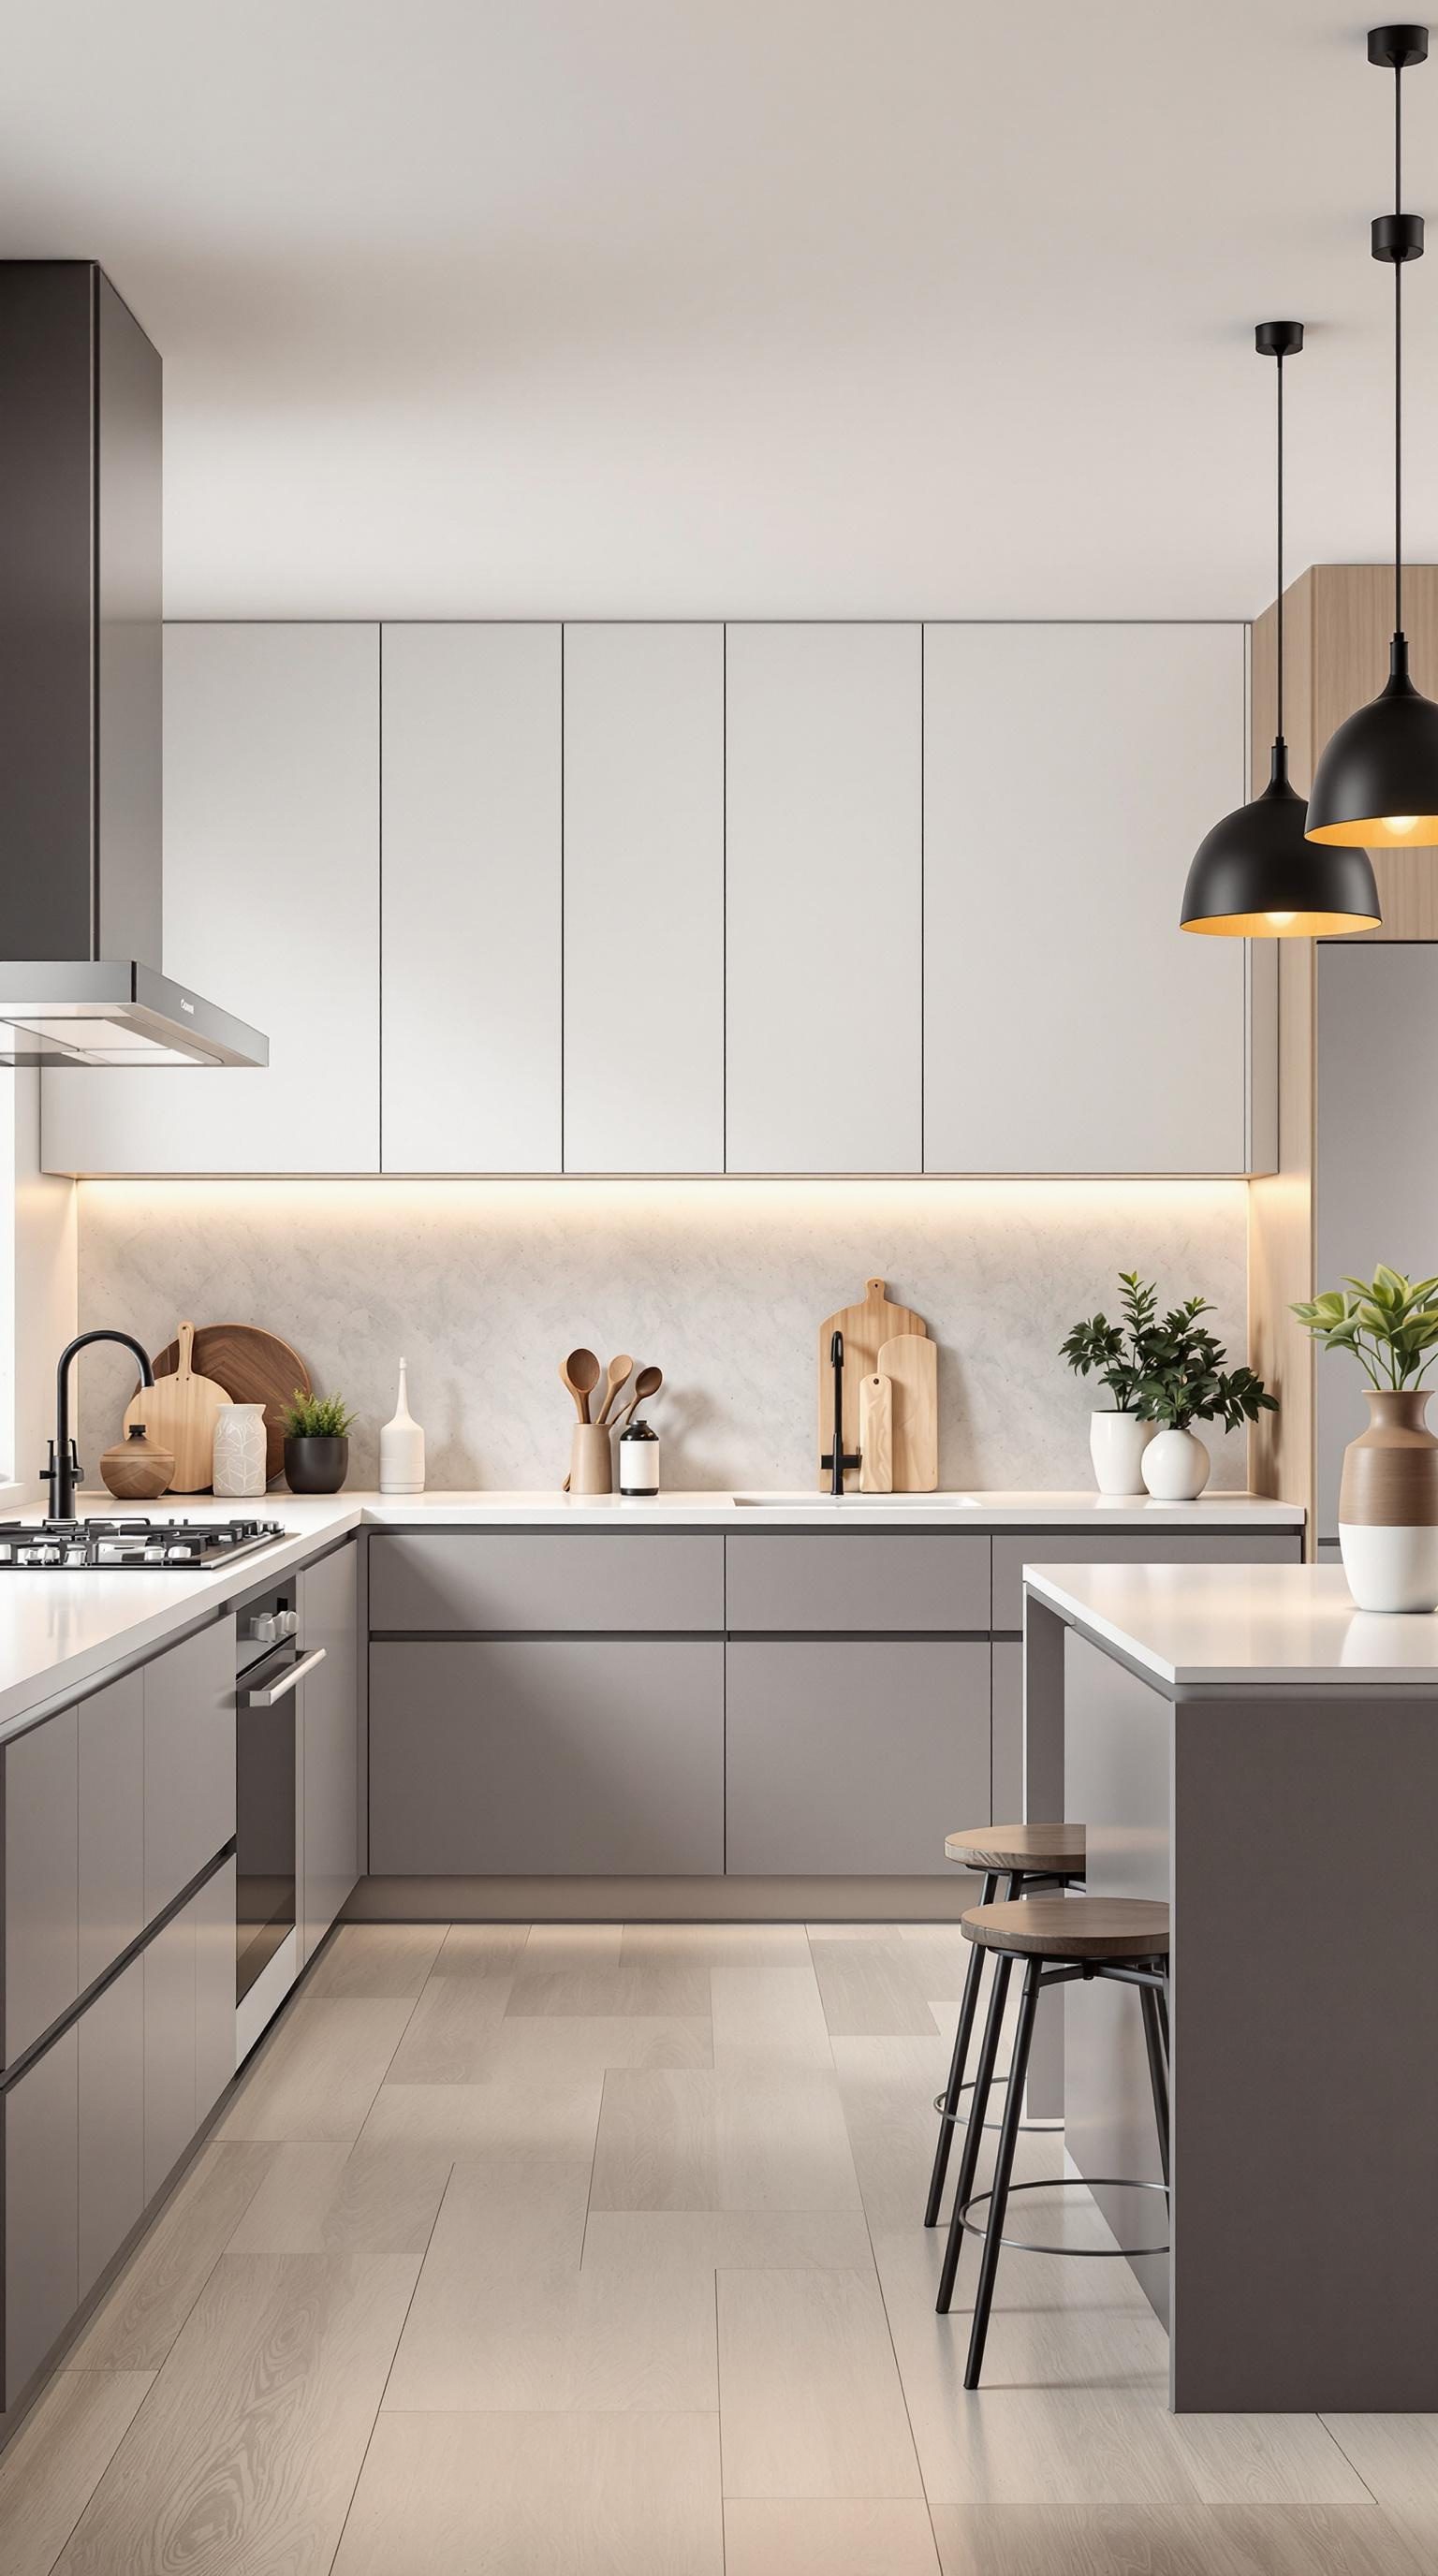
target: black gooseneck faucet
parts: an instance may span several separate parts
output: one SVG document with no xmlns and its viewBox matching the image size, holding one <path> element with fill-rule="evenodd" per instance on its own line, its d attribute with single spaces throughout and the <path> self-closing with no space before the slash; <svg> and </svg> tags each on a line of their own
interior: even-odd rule
<svg viewBox="0 0 1438 2576">
<path fill-rule="evenodd" d="M 149 1356 L 135 1337 L 121 1330 L 94 1328 L 78 1335 L 64 1348 L 57 1365 L 55 1438 L 50 1443 L 47 1467 L 42 1472 L 49 1487 L 50 1499 L 49 1516 L 55 1520 L 73 1520 L 76 1488 L 83 1472 L 70 1431 L 69 1386 L 71 1364 L 78 1353 L 90 1344 L 111 1341 L 129 1350 L 137 1361 L 143 1385 L 153 1386 L 154 1378 Z"/>
<path fill-rule="evenodd" d="M 861 1463 L 860 1452 L 846 1453 L 843 1447 L 843 1399 L 844 1345 L 842 1332 L 836 1329 L 831 1338 L 830 1361 L 833 1377 L 833 1427 L 831 1452 L 821 1455 L 821 1468 L 831 1470 L 830 1494 L 836 1498 L 844 1495 L 844 1470 L 850 1468 L 857 1469 Z"/>
</svg>

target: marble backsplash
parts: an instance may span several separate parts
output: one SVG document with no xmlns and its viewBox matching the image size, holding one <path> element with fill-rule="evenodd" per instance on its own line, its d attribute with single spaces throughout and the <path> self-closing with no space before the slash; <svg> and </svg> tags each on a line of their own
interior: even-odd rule
<svg viewBox="0 0 1438 2576">
<path fill-rule="evenodd" d="M 125 1326 L 158 1351 L 181 1319 L 250 1321 L 275 1331 L 302 1352 L 318 1389 L 341 1391 L 356 1411 L 351 1483 L 377 1482 L 377 1428 L 393 1411 L 398 1357 L 408 1357 L 411 1407 L 427 1432 L 431 1486 L 533 1489 L 561 1481 L 573 1412 L 556 1370 L 574 1344 L 662 1364 L 666 1387 L 651 1412 L 663 1441 L 663 1481 L 669 1489 L 808 1485 L 816 1473 L 815 1329 L 876 1275 L 925 1317 L 940 1349 L 940 1483 L 953 1488 L 1086 1487 L 1088 1390 L 1058 1360 L 1058 1342 L 1077 1315 L 1114 1304 L 1120 1267 L 1155 1276 L 1164 1300 L 1204 1291 L 1234 1360 L 1246 1347 L 1246 1192 L 1242 1182 L 445 1181 L 87 1182 L 79 1185 L 79 1323 Z M 97 1348 L 79 1363 L 81 1455 L 92 1476 L 134 1383 L 121 1356 Z M 1243 1487 L 1245 1439 L 1211 1433 L 1215 1487 Z"/>
</svg>

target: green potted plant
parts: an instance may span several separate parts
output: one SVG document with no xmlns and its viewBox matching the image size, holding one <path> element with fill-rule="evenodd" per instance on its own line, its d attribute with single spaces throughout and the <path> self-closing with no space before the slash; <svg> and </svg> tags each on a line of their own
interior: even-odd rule
<svg viewBox="0 0 1438 2576">
<path fill-rule="evenodd" d="M 1324 1350 L 1346 1352 L 1358 1362 L 1368 1381 L 1369 1427 L 1345 1449 L 1338 1511 L 1339 1537 L 1345 1573 L 1357 1607 L 1386 1613 L 1431 1612 L 1438 1606 L 1438 1437 L 1427 1427 L 1424 1378 L 1438 1353 L 1438 1276 L 1415 1281 L 1381 1263 L 1370 1280 L 1348 1277 L 1341 1286 L 1291 1309 Z"/>
<path fill-rule="evenodd" d="M 355 1417 L 339 1395 L 319 1396 L 296 1391 L 284 1414 L 284 1460 L 287 1483 L 294 1494 L 329 1494 L 340 1490 L 348 1470 L 348 1433 Z"/>
<path fill-rule="evenodd" d="M 1277 1410 L 1276 1400 L 1250 1368 L 1226 1369 L 1227 1350 L 1198 1319 L 1212 1310 L 1208 1300 L 1194 1295 L 1153 1324 L 1145 1340 L 1145 1366 L 1136 1395 L 1143 1418 L 1159 1426 L 1143 1457 L 1143 1478 L 1150 1496 L 1164 1501 L 1194 1500 L 1205 1487 L 1211 1468 L 1210 1452 L 1191 1427 L 1196 1422 L 1221 1421 L 1227 1431 L 1267 1410 Z"/>
<path fill-rule="evenodd" d="M 1148 1340 L 1154 1326 L 1158 1292 L 1135 1273 L 1119 1274 L 1121 1291 L 1119 1319 L 1111 1320 L 1102 1311 L 1075 1324 L 1061 1346 L 1061 1355 L 1077 1376 L 1094 1376 L 1112 1398 L 1111 1406 L 1090 1412 L 1089 1447 L 1098 1492 L 1115 1497 L 1142 1494 L 1141 1459 L 1156 1426 L 1139 1411 L 1138 1390 L 1145 1372 Z"/>
</svg>

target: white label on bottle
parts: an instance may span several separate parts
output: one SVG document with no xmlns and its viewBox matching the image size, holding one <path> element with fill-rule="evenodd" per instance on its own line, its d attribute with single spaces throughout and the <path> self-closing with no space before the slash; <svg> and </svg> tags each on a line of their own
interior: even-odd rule
<svg viewBox="0 0 1438 2576">
<path fill-rule="evenodd" d="M 659 1489 L 659 1442 L 620 1442 L 620 1490 L 622 1495 L 656 1493 Z"/>
</svg>

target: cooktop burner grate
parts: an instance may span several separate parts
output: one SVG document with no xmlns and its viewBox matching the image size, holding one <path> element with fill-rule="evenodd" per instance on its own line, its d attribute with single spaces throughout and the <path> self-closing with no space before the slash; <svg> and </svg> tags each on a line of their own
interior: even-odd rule
<svg viewBox="0 0 1438 2576">
<path fill-rule="evenodd" d="M 250 1517 L 210 1523 L 185 1519 L 153 1520 L 145 1516 L 118 1515 L 0 1526 L 0 1571 L 210 1570 L 289 1535 L 280 1522 Z"/>
</svg>

